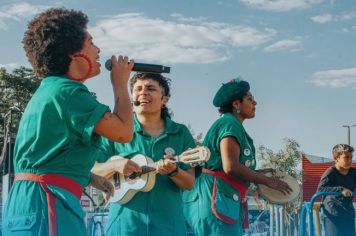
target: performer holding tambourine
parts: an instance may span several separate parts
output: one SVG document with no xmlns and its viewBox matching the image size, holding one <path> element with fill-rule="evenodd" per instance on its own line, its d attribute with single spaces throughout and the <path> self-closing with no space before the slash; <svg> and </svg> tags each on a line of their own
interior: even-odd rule
<svg viewBox="0 0 356 236">
<path fill-rule="evenodd" d="M 277 170 L 275 171 L 269 172 L 265 174 L 268 177 L 276 178 L 287 183 L 292 190 L 292 191 L 287 194 L 285 194 L 282 192 L 262 184 L 258 184 L 259 190 L 259 192 L 265 200 L 266 200 L 270 203 L 275 204 L 284 204 L 289 203 L 293 201 L 298 198 L 300 192 L 300 188 L 299 184 L 296 179 L 289 175 L 283 172 Z"/>
<path fill-rule="evenodd" d="M 205 137 L 203 145 L 209 147 L 211 154 L 209 161 L 205 163 L 203 173 L 196 179 L 194 188 L 190 191 L 184 191 L 184 211 L 186 219 L 196 234 L 200 236 L 207 235 L 242 235 L 242 228 L 243 222 L 247 217 L 244 211 L 246 203 L 246 192 L 251 181 L 257 184 L 262 184 L 279 191 L 283 194 L 289 194 L 292 190 L 286 183 L 276 178 L 266 176 L 259 172 L 268 172 L 269 170 L 256 171 L 255 148 L 252 140 L 245 130 L 242 124 L 245 119 L 250 119 L 255 116 L 256 102 L 250 91 L 249 83 L 238 78 L 221 86 L 214 98 L 213 103 L 219 110 L 222 116 L 212 125 Z"/>
</svg>

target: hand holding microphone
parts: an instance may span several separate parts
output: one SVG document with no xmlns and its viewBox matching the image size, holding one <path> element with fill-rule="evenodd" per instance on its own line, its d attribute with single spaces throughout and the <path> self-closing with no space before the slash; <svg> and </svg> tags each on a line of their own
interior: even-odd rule
<svg viewBox="0 0 356 236">
<path fill-rule="evenodd" d="M 113 69 L 111 72 L 111 80 L 113 84 L 114 87 L 120 87 L 123 82 L 126 86 L 130 76 L 130 74 L 132 70 L 134 65 L 134 61 L 132 60 L 129 61 L 129 58 L 126 56 L 121 56 L 121 55 L 117 57 L 116 56 L 112 56 L 111 60 L 109 61 L 113 63 Z"/>
<path fill-rule="evenodd" d="M 140 72 L 155 73 L 170 73 L 170 67 L 165 66 L 161 65 L 150 64 L 140 63 L 134 63 L 134 65 L 132 69 L 132 71 Z M 105 68 L 110 71 L 112 70 L 112 61 L 113 60 L 109 59 L 105 62 Z"/>
</svg>

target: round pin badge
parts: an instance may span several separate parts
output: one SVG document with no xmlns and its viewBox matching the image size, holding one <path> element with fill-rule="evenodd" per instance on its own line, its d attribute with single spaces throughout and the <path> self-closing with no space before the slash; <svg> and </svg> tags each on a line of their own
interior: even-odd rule
<svg viewBox="0 0 356 236">
<path fill-rule="evenodd" d="M 175 154 L 175 150 L 174 149 L 170 147 L 166 147 L 164 151 L 166 155 L 169 155 L 174 156 Z"/>
<path fill-rule="evenodd" d="M 249 160 L 248 159 L 245 163 L 246 168 L 247 167 L 250 167 L 251 165 L 251 161 Z"/>
<path fill-rule="evenodd" d="M 251 153 L 250 149 L 246 148 L 245 150 L 244 148 L 244 154 L 245 156 L 249 156 Z"/>
</svg>

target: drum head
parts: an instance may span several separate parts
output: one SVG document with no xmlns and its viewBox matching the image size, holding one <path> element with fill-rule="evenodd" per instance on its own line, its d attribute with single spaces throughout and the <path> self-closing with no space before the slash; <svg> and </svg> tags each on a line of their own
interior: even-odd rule
<svg viewBox="0 0 356 236">
<path fill-rule="evenodd" d="M 300 187 L 296 179 L 285 173 L 278 171 L 273 175 L 271 172 L 265 174 L 266 176 L 271 177 L 275 177 L 287 183 L 293 191 L 290 193 L 285 195 L 281 192 L 268 187 L 265 185 L 259 184 L 259 190 L 261 195 L 268 201 L 275 204 L 284 204 L 292 201 L 296 199 L 299 195 L 300 191 Z"/>
</svg>

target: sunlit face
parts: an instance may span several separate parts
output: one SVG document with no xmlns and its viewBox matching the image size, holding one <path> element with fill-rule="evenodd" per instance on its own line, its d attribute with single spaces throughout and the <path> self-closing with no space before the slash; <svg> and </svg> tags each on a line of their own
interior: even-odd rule
<svg viewBox="0 0 356 236">
<path fill-rule="evenodd" d="M 92 65 L 91 71 L 87 78 L 90 78 L 95 76 L 99 74 L 100 73 L 100 69 L 99 56 L 100 50 L 93 42 L 92 36 L 87 32 L 87 36 L 84 43 L 83 48 L 78 52 L 73 55 L 77 55 L 81 54 L 85 55 L 88 58 Z M 83 58 L 80 56 L 74 57 L 77 62 L 80 73 L 78 71 L 78 77 L 81 78 L 87 73 L 89 69 L 89 65 L 87 61 Z"/>
<path fill-rule="evenodd" d="M 341 168 L 344 169 L 350 169 L 350 168 L 352 164 L 353 153 L 351 152 L 344 152 L 344 153 L 340 155 L 341 156 L 335 158 L 336 165 Z"/>
<path fill-rule="evenodd" d="M 133 101 L 139 101 L 141 105 L 134 106 L 135 114 L 161 114 L 161 107 L 168 102 L 168 97 L 164 95 L 163 88 L 161 88 L 158 82 L 154 80 L 150 79 L 146 79 L 142 80 L 138 79 L 133 87 L 132 93 L 132 97 Z"/>
<path fill-rule="evenodd" d="M 251 92 L 247 92 L 247 93 L 243 98 L 242 102 L 240 102 L 239 106 L 241 117 L 242 115 L 245 119 L 249 119 L 255 117 L 255 114 L 257 102 L 255 101 L 253 96 L 252 96 Z"/>
</svg>

